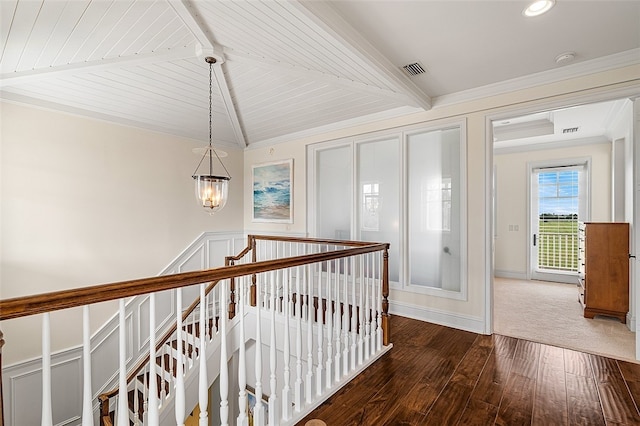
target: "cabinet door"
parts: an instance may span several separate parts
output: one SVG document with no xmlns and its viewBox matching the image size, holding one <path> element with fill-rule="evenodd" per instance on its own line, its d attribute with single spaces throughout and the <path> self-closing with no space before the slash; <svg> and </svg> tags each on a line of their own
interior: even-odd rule
<svg viewBox="0 0 640 426">
<path fill-rule="evenodd" d="M 610 311 L 624 312 L 628 311 L 628 281 L 629 277 L 628 250 L 629 237 L 627 224 L 591 223 L 586 226 L 586 263 L 585 267 L 586 283 L 586 304 L 588 308 Z"/>
</svg>

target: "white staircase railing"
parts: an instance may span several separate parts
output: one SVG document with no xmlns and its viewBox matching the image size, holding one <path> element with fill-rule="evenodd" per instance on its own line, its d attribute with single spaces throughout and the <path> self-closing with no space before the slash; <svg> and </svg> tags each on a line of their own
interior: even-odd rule
<svg viewBox="0 0 640 426">
<path fill-rule="evenodd" d="M 43 350 L 48 348 L 49 311 L 76 306 L 89 306 L 84 302 L 120 299 L 120 377 L 118 389 L 101 396 L 101 409 L 97 418 L 101 425 L 135 425 L 184 424 L 187 415 L 196 404 L 200 410 L 199 424 L 274 425 L 295 424 L 390 348 L 388 340 L 388 317 L 387 244 L 250 236 L 248 246 L 240 255 L 227 258 L 227 266 L 209 270 L 86 288 L 72 293 L 66 292 L 0 301 L 0 321 L 43 312 Z M 127 342 L 124 298 L 150 292 L 148 362 L 126 375 Z M 155 339 L 155 293 L 167 290 L 175 291 L 177 309 L 175 328 L 166 332 L 164 339 Z M 51 382 L 50 367 L 44 364 L 50 355 L 43 352 L 43 384 L 42 425 L 52 425 L 51 390 L 62 385 Z M 198 286 L 199 298 L 183 313 L 182 293 L 192 285 Z M 97 414 L 85 409 L 82 416 L 83 425 L 93 424 Z M 91 377 L 84 377 L 84 407 L 91 388 Z M 84 317 L 84 329 L 89 330 L 88 313 Z M 84 354 L 92 350 L 86 337 Z M 87 376 L 92 369 L 88 362 L 84 370 Z M 210 389 L 215 381 L 217 391 Z"/>
</svg>

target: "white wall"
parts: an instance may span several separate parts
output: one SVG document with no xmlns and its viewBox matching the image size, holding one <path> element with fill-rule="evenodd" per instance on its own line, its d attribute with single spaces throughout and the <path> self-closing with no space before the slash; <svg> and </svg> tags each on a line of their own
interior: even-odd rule
<svg viewBox="0 0 640 426">
<path fill-rule="evenodd" d="M 640 75 L 640 66 L 632 66 L 594 74 L 499 95 L 491 95 L 489 91 L 487 97 L 462 103 L 446 104 L 446 100 L 435 99 L 434 106 L 430 111 L 331 132 L 273 146 L 263 146 L 245 152 L 245 205 L 249 206 L 251 202 L 251 186 L 250 181 L 251 165 L 266 158 L 272 159 L 294 158 L 296 169 L 295 179 L 296 195 L 294 199 L 295 222 L 290 229 L 301 232 L 309 232 L 304 222 L 305 199 L 298 192 L 307 186 L 306 175 L 300 172 L 300 168 L 306 168 L 305 145 L 355 136 L 412 124 L 448 122 L 454 119 L 466 118 L 467 128 L 467 201 L 469 214 L 467 220 L 467 252 L 466 279 L 468 286 L 468 296 L 466 300 L 448 299 L 405 291 L 391 290 L 390 301 L 393 309 L 406 315 L 480 332 L 488 331 L 486 314 L 489 281 L 489 236 L 487 206 L 491 173 L 488 173 L 490 146 L 486 142 L 488 117 L 519 109 L 537 107 L 541 110 L 574 104 L 578 98 L 583 102 L 585 98 L 615 99 L 615 90 L 640 92 L 640 86 L 637 80 Z M 283 225 L 251 223 L 248 207 L 245 211 L 245 230 L 284 232 L 287 228 Z"/>
<path fill-rule="evenodd" d="M 191 176 L 200 158 L 191 150 L 207 143 L 60 113 L 3 102 L 1 113 L 1 261 L 0 286 L 2 299 L 116 281 L 155 276 L 195 239 L 206 231 L 242 231 L 243 190 L 242 151 L 231 151 L 224 161 L 232 176 L 229 202 L 223 211 L 213 216 L 207 214 L 196 204 Z M 26 336 L 40 336 L 40 320 L 36 317 L 2 322 L 1 327 L 7 343 L 3 350 L 3 362 L 5 366 L 15 361 L 39 354 L 39 340 L 28 346 Z M 52 350 L 67 348 L 81 342 L 81 327 L 64 327 L 69 321 L 80 323 L 80 310 L 59 311 L 52 315 Z M 96 329 L 116 312 L 115 302 L 92 306 L 92 328 Z"/>
<path fill-rule="evenodd" d="M 489 243 L 487 204 L 489 187 L 487 129 L 487 117 L 508 112 L 517 107 L 547 109 L 575 103 L 577 98 L 617 96 L 611 93 L 631 90 L 640 95 L 640 66 L 633 66 L 456 104 L 437 99 L 430 111 L 340 130 L 272 146 L 263 146 L 240 153 L 231 151 L 225 162 L 232 175 L 230 203 L 214 218 L 204 215 L 195 204 L 190 176 L 199 159 L 190 150 L 205 143 L 58 113 L 10 104 L 2 104 L 1 197 L 1 298 L 5 298 L 154 275 L 202 232 L 218 230 L 279 233 L 306 233 L 306 145 L 420 123 L 435 124 L 463 118 L 467 124 L 467 253 L 466 278 L 469 293 L 466 300 L 447 299 L 397 290 L 391 292 L 392 307 L 404 307 L 406 314 L 477 331 L 484 331 L 487 302 Z M 251 165 L 289 158 L 294 158 L 293 224 L 252 223 L 251 218 Z M 25 356 L 15 351 L 23 345 L 12 344 L 27 335 L 39 335 L 39 321 L 25 320 L 27 333 L 18 332 L 10 321 L 0 324 L 7 341 L 3 351 L 5 366 Z M 95 330 L 115 311 L 112 303 L 94 307 L 92 325 Z M 78 332 L 54 334 L 53 349 L 66 348 L 81 340 Z M 60 312 L 52 317 L 54 330 L 65 330 L 64 324 L 79 320 L 79 315 Z"/>
<path fill-rule="evenodd" d="M 497 176 L 497 224 L 495 244 L 495 274 L 523 277 L 527 276 L 528 218 L 529 199 L 527 162 L 591 157 L 591 186 L 590 203 L 591 221 L 609 221 L 611 210 L 611 144 L 605 143 L 535 151 L 530 151 L 496 155 L 494 160 Z"/>
</svg>

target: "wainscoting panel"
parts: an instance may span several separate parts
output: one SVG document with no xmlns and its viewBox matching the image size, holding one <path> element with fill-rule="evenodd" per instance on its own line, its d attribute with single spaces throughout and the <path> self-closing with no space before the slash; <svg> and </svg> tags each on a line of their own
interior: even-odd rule
<svg viewBox="0 0 640 426">
<path fill-rule="evenodd" d="M 5 420 L 12 426 L 36 425 L 41 423 L 41 357 L 5 368 L 2 372 L 5 406 Z M 79 424 L 82 406 L 82 347 L 76 347 L 52 354 L 52 367 L 53 417 L 55 425 Z M 240 251 L 245 246 L 246 236 L 240 232 L 227 233 L 204 233 L 192 243 L 157 275 L 165 275 L 207 268 L 224 264 L 224 257 Z M 118 313 L 116 312 L 91 338 L 92 352 L 92 386 L 94 401 L 94 413 L 98 408 L 97 396 L 115 387 L 118 379 Z M 149 295 L 142 295 L 126 301 L 127 361 L 129 366 L 147 354 L 149 333 Z M 158 333 L 166 329 L 175 319 L 175 291 L 167 291 L 156 294 L 156 316 Z M 193 290 L 183 292 L 183 305 L 188 306 L 198 293 L 197 286 L 193 286 L 194 296 L 187 297 Z"/>
<path fill-rule="evenodd" d="M 225 262 L 224 256 L 221 256 L 220 253 L 232 253 L 236 254 L 242 249 L 235 250 L 234 247 L 233 240 L 221 241 L 217 241 L 213 240 L 208 242 L 208 246 L 207 246 L 209 254 L 207 258 L 208 261 L 207 266 L 209 268 L 214 268 L 224 266 Z"/>
<path fill-rule="evenodd" d="M 93 395 L 96 397 L 101 393 L 109 389 L 104 386 L 108 383 L 117 380 L 118 372 L 118 365 L 119 327 L 117 323 L 115 328 L 111 329 L 104 339 L 98 342 L 92 342 L 91 356 L 92 362 L 92 385 Z M 133 316 L 130 312 L 125 319 L 127 338 L 127 350 L 126 355 L 128 364 L 131 361 L 133 352 L 133 344 L 134 338 L 133 333 L 134 329 L 133 324 Z M 80 357 L 83 349 L 79 347 L 78 350 Z"/>
<path fill-rule="evenodd" d="M 37 425 L 41 423 L 42 389 L 42 377 L 41 360 L 37 359 L 18 365 L 13 366 L 3 370 L 3 386 L 11 398 L 5 406 L 5 419 L 9 425 Z M 53 424 L 58 425 L 77 424 L 81 412 L 82 398 L 81 394 L 82 366 L 81 351 L 71 350 L 53 355 L 51 360 L 52 404 Z M 55 389 L 65 390 L 56 393 Z"/>
</svg>

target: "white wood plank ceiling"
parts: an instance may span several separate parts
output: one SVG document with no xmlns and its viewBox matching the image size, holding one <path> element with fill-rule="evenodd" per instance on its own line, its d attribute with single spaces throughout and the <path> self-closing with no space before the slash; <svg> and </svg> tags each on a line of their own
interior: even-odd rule
<svg viewBox="0 0 640 426">
<path fill-rule="evenodd" d="M 404 112 L 429 108 L 431 100 L 397 69 L 368 47 L 356 45 L 328 26 L 301 3 L 285 1 L 265 1 L 79 0 L 1 0 L 0 5 L 0 66 L 2 98 L 48 107 L 203 140 L 208 140 L 208 68 L 204 56 L 215 56 L 213 94 L 214 144 L 244 147 L 252 143 L 278 140 L 338 122 L 384 113 Z"/>
<path fill-rule="evenodd" d="M 558 1 L 551 14 L 528 21 L 520 14 L 527 1 L 416 1 L 201 0 L 0 0 L 0 99 L 31 104 L 208 141 L 208 67 L 203 57 L 215 55 L 213 94 L 214 144 L 241 148 L 293 139 L 342 126 L 429 109 L 450 95 L 525 77 L 525 73 L 557 72 L 556 49 L 576 51 L 576 62 L 596 60 L 612 55 L 614 66 L 640 62 L 640 1 Z M 400 70 L 403 65 L 418 60 L 427 67 L 427 74 L 410 78 Z M 595 31 L 596 24 L 616 31 Z M 556 73 L 556 81 L 572 74 Z"/>
</svg>

